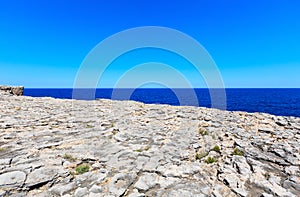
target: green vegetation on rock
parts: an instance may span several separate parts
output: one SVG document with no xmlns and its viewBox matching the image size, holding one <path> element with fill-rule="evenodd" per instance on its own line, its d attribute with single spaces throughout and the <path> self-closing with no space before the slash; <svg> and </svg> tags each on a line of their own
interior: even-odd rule
<svg viewBox="0 0 300 197">
<path fill-rule="evenodd" d="M 208 155 L 208 153 L 204 152 L 200 153 L 196 153 L 195 158 L 196 160 L 200 160 Z"/>
<path fill-rule="evenodd" d="M 77 161 L 75 160 L 77 159 L 68 154 L 66 154 L 62 157 L 65 159 L 71 162 Z"/>
<path fill-rule="evenodd" d="M 243 151 L 238 149 L 239 148 L 234 148 L 233 155 L 244 156 L 244 152 Z"/>
<path fill-rule="evenodd" d="M 212 150 L 213 151 L 220 153 L 220 147 L 217 145 L 213 147 Z"/>
<path fill-rule="evenodd" d="M 208 164 L 211 164 L 216 162 L 217 160 L 213 157 L 209 157 L 204 161 Z"/>
<path fill-rule="evenodd" d="M 201 134 L 202 136 L 207 135 L 210 133 L 206 130 L 201 128 L 200 128 L 199 127 L 199 132 L 198 130 L 199 134 Z"/>
<path fill-rule="evenodd" d="M 83 174 L 89 171 L 90 168 L 88 164 L 82 164 L 78 166 L 75 168 L 75 170 L 78 175 Z"/>
</svg>

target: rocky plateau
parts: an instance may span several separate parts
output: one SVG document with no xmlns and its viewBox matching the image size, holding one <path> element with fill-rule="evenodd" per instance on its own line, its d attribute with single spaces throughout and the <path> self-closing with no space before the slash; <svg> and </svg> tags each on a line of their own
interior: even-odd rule
<svg viewBox="0 0 300 197">
<path fill-rule="evenodd" d="M 48 98 L 36 98 L 12 95 L 10 91 L 0 91 L 0 196 L 20 197 L 24 196 L 43 197 L 53 196 L 76 197 L 120 196 L 137 197 L 150 196 L 181 197 L 188 196 L 199 197 L 212 196 L 216 197 L 235 196 L 265 197 L 278 196 L 295 197 L 300 196 L 300 118 L 292 117 L 283 117 L 262 113 L 233 112 L 197 107 L 145 104 L 133 101 L 115 101 L 102 99 L 93 101 L 71 100 Z"/>
</svg>

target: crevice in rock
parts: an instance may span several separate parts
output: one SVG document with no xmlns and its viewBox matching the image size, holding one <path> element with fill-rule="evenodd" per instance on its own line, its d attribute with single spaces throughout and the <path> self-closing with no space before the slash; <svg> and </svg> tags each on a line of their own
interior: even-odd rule
<svg viewBox="0 0 300 197">
<path fill-rule="evenodd" d="M 251 163 L 252 162 L 249 162 L 247 157 L 245 157 L 246 159 L 246 161 L 249 166 L 252 173 L 255 173 L 253 166 Z"/>
<path fill-rule="evenodd" d="M 28 186 L 29 192 L 31 190 L 38 189 L 50 182 L 51 181 L 44 181 L 46 182 L 41 182 L 34 185 Z"/>
<path fill-rule="evenodd" d="M 133 189 L 134 185 L 139 179 L 141 175 L 143 172 L 142 170 L 139 170 L 137 173 L 136 177 L 134 179 L 124 192 L 124 193 L 119 196 L 122 197 L 123 197 L 127 195 L 129 191 Z"/>
</svg>

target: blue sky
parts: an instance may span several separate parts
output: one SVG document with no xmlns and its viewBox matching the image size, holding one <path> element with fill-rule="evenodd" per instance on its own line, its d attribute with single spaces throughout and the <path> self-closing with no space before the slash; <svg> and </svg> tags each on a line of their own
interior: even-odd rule
<svg viewBox="0 0 300 197">
<path fill-rule="evenodd" d="M 126 0 L 85 0 L 63 0 L 10 0 L 0 2 L 0 84 L 23 85 L 27 87 L 72 87 L 78 70 L 85 57 L 93 47 L 109 36 L 127 29 L 142 26 L 162 26 L 176 29 L 194 38 L 205 47 L 212 57 L 219 69 L 226 88 L 239 87 L 289 87 L 300 88 L 300 11 L 300 1 L 294 0 L 281 1 L 277 0 L 270 1 L 204 0 Z M 116 79 L 115 74 L 121 66 L 129 63 L 133 66 L 136 56 L 140 57 L 139 62 L 148 62 L 153 59 L 158 62 L 167 63 L 177 60 L 175 56 L 151 49 L 129 54 L 117 61 L 118 65 L 112 65 L 105 75 L 107 86 L 113 85 Z M 187 76 L 188 80 L 195 82 L 199 81 L 199 87 L 206 87 L 202 79 Z M 184 63 L 177 69 L 183 73 L 186 67 Z"/>
</svg>

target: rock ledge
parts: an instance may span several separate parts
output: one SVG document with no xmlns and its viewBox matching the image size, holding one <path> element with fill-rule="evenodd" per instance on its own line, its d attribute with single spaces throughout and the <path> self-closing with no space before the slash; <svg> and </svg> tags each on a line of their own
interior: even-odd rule
<svg viewBox="0 0 300 197">
<path fill-rule="evenodd" d="M 0 90 L 1 92 L 5 92 L 13 95 L 21 96 L 23 95 L 24 87 L 22 86 L 6 86 L 0 85 Z"/>
</svg>

